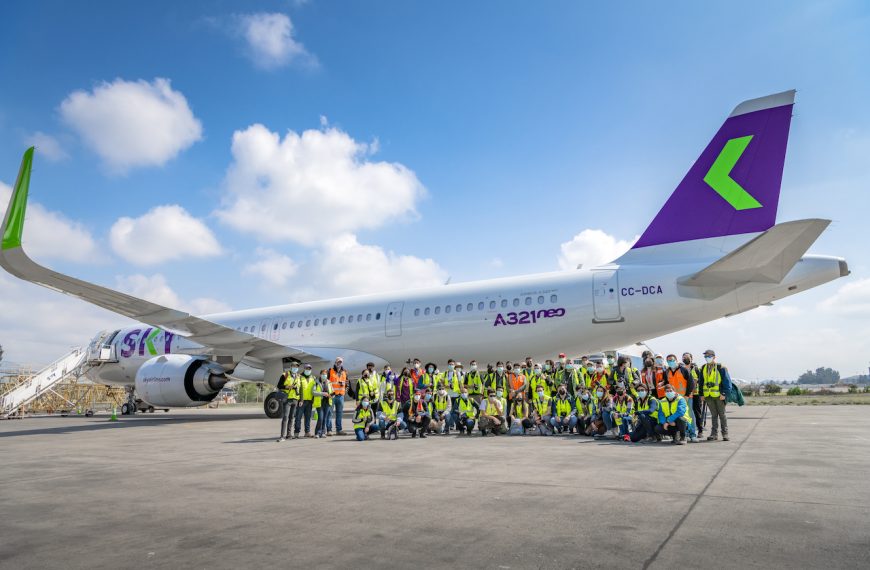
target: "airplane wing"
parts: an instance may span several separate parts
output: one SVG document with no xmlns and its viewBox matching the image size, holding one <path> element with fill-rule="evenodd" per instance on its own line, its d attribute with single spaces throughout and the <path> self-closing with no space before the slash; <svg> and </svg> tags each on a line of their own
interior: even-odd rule
<svg viewBox="0 0 870 570">
<path fill-rule="evenodd" d="M 75 297 L 111 311 L 150 325 L 176 331 L 185 337 L 210 349 L 214 356 L 232 357 L 232 362 L 238 362 L 245 356 L 261 359 L 276 358 L 286 356 L 302 357 L 308 355 L 303 351 L 294 349 L 164 306 L 55 272 L 32 261 L 21 246 L 33 154 L 33 146 L 25 152 L 7 212 L 0 231 L 2 238 L 0 245 L 0 266 L 16 277 Z"/>
<path fill-rule="evenodd" d="M 805 219 L 777 224 L 745 244 L 698 272 L 679 281 L 680 285 L 690 287 L 730 290 L 741 284 L 753 282 L 766 283 L 780 283 L 826 228 L 830 224 L 830 220 L 818 219 Z"/>
</svg>

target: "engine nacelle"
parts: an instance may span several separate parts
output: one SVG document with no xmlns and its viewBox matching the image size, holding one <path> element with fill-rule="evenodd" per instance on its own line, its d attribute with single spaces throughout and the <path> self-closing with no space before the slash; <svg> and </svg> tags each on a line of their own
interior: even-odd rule
<svg viewBox="0 0 870 570">
<path fill-rule="evenodd" d="M 138 397 L 152 405 L 160 407 L 192 407 L 204 405 L 214 399 L 227 382 L 224 369 L 204 358 L 180 354 L 168 354 L 148 359 L 138 370 L 135 377 L 135 389 Z"/>
</svg>

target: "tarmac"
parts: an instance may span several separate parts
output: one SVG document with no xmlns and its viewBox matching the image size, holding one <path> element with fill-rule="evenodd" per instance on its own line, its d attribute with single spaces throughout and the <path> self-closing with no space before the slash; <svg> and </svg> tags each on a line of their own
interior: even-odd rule
<svg viewBox="0 0 870 570">
<path fill-rule="evenodd" d="M 729 407 L 730 442 L 706 442 L 683 446 L 597 441 L 577 436 L 529 437 L 432 436 L 426 439 L 356 442 L 351 436 L 276 442 L 280 420 L 267 420 L 260 409 L 170 411 L 108 421 L 106 416 L 33 418 L 0 422 L 0 568 L 267 568 L 532 568 L 651 567 L 868 568 L 870 556 L 870 406 Z"/>
</svg>

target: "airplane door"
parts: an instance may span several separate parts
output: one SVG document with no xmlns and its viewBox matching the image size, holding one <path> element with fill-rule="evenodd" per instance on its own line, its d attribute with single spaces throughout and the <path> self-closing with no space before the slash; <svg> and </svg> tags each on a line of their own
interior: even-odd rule
<svg viewBox="0 0 870 570">
<path fill-rule="evenodd" d="M 618 270 L 597 270 L 593 272 L 593 295 L 594 317 L 593 322 L 617 322 L 625 320 L 621 315 L 618 291 Z"/>
<path fill-rule="evenodd" d="M 386 311 L 385 328 L 385 333 L 387 337 L 397 337 L 402 335 L 401 323 L 403 306 L 404 302 L 395 302 L 389 304 Z"/>
</svg>

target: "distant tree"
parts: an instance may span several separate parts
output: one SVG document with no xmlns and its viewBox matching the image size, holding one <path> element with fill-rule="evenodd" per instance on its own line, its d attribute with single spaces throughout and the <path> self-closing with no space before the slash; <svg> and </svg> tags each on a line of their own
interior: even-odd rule
<svg viewBox="0 0 870 570">
<path fill-rule="evenodd" d="M 798 384 L 836 384 L 840 379 L 840 373 L 837 371 L 830 368 L 818 367 L 815 372 L 809 370 L 802 374 L 798 379 Z"/>
<path fill-rule="evenodd" d="M 778 384 L 772 383 L 768 383 L 764 388 L 764 392 L 768 394 L 777 394 L 781 392 L 782 388 Z"/>
<path fill-rule="evenodd" d="M 251 382 L 242 382 L 237 386 L 238 402 L 243 403 L 257 401 L 258 397 L 258 388 L 256 384 Z"/>
<path fill-rule="evenodd" d="M 803 394 L 804 392 L 800 387 L 796 386 L 794 386 L 787 391 L 787 395 L 790 396 L 798 396 Z"/>
<path fill-rule="evenodd" d="M 848 388 L 848 393 L 852 394 L 856 394 L 859 393 L 859 389 L 858 389 L 857 385 L 849 385 Z"/>
</svg>

